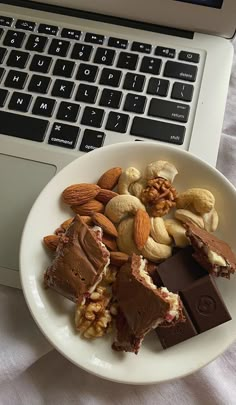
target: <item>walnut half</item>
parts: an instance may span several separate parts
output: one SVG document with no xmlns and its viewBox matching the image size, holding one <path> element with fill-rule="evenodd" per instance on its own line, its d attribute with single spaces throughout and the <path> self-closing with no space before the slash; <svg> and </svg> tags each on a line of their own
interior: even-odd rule
<svg viewBox="0 0 236 405">
<path fill-rule="evenodd" d="M 160 177 L 154 179 L 148 180 L 146 188 L 142 192 L 141 196 L 141 200 L 148 208 L 151 216 L 156 217 L 161 217 L 167 214 L 170 210 L 170 209 L 176 205 L 176 201 L 177 195 L 176 189 L 172 186 L 170 182 Z"/>
</svg>

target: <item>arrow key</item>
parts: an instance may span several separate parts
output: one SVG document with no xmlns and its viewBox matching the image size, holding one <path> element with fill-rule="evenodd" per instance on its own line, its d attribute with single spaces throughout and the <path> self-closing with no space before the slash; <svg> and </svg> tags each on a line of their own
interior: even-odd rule
<svg viewBox="0 0 236 405">
<path fill-rule="evenodd" d="M 73 103 L 61 102 L 60 106 L 59 107 L 57 115 L 57 119 L 65 121 L 74 122 L 78 121 L 77 120 L 80 108 L 80 105 L 78 104 Z"/>
</svg>

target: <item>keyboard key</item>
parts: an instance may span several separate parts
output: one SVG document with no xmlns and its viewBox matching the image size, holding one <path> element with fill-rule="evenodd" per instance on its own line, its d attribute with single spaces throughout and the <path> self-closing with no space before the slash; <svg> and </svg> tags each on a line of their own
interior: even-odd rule
<svg viewBox="0 0 236 405">
<path fill-rule="evenodd" d="M 0 89 L 0 107 L 3 107 L 5 104 L 7 97 L 9 93 L 6 89 Z"/>
<path fill-rule="evenodd" d="M 189 84 L 177 82 L 175 82 L 173 86 L 171 94 L 171 98 L 184 101 L 190 102 L 192 99 L 193 94 L 194 86 Z"/>
<path fill-rule="evenodd" d="M 49 77 L 37 75 L 33 75 L 31 78 L 28 88 L 29 91 L 32 92 L 46 94 L 48 91 L 51 80 Z"/>
<path fill-rule="evenodd" d="M 127 73 L 125 77 L 125 80 L 123 86 L 124 89 L 131 90 L 139 92 L 143 92 L 142 91 L 144 87 L 145 80 L 145 76 L 143 75 L 139 75 L 131 73 Z"/>
<path fill-rule="evenodd" d="M 4 31 L 4 29 L 2 28 L 0 28 L 0 37 L 3 35 Z"/>
<path fill-rule="evenodd" d="M 40 24 L 38 28 L 38 32 L 43 34 L 52 35 L 57 35 L 59 28 L 57 26 L 42 24 Z"/>
<path fill-rule="evenodd" d="M 25 68 L 28 60 L 29 58 L 29 53 L 24 52 L 20 51 L 12 50 L 7 61 L 7 66 L 20 68 L 21 69 Z"/>
<path fill-rule="evenodd" d="M 148 57 L 143 57 L 140 69 L 141 72 L 148 73 L 155 75 L 158 75 L 160 72 L 161 65 L 162 63 L 161 59 Z"/>
<path fill-rule="evenodd" d="M 113 87 L 117 87 L 119 86 L 122 74 L 123 73 L 119 70 L 115 70 L 106 68 L 104 68 L 101 75 L 100 82 L 98 83 L 105 85 Z"/>
<path fill-rule="evenodd" d="M 145 96 L 141 96 L 133 94 L 128 94 L 126 97 L 124 108 L 125 111 L 128 111 L 138 113 L 143 113 L 145 108 L 146 102 L 147 100 Z"/>
<path fill-rule="evenodd" d="M 84 41 L 87 42 L 98 44 L 103 44 L 105 37 L 102 35 L 90 33 L 86 33 Z"/>
<path fill-rule="evenodd" d="M 4 68 L 0 68 L 0 82 L 5 72 L 5 69 Z"/>
<path fill-rule="evenodd" d="M 108 118 L 106 125 L 106 129 L 112 131 L 121 133 L 125 133 L 126 132 L 129 120 L 129 115 L 125 114 L 118 113 L 114 112 L 110 112 Z"/>
<path fill-rule="evenodd" d="M 15 28 L 24 30 L 29 31 L 34 31 L 36 24 L 35 22 L 29 21 L 18 19 L 15 25 Z"/>
<path fill-rule="evenodd" d="M 38 115 L 49 117 L 51 117 L 53 113 L 56 103 L 57 102 L 53 99 L 40 97 L 37 97 L 32 112 L 33 114 Z"/>
<path fill-rule="evenodd" d="M 136 41 L 132 43 L 132 48 L 131 46 L 132 51 L 134 51 L 142 53 L 151 53 L 152 47 L 152 45 L 145 43 L 143 43 L 137 42 Z"/>
<path fill-rule="evenodd" d="M 52 91 L 52 96 L 56 97 L 67 98 L 71 98 L 74 86 L 74 82 L 70 81 L 61 80 L 57 79 L 54 84 Z"/>
<path fill-rule="evenodd" d="M 127 40 L 118 38 L 110 37 L 108 41 L 108 46 L 117 48 L 122 49 L 126 49 L 128 45 L 128 41 Z"/>
<path fill-rule="evenodd" d="M 148 139 L 152 139 L 171 143 L 181 145 L 183 144 L 186 127 L 169 123 L 139 117 L 135 117 L 132 124 L 131 131 L 131 135 L 143 137 Z"/>
<path fill-rule="evenodd" d="M 0 16 L 0 25 L 2 26 L 11 27 L 11 26 L 13 22 L 13 18 L 2 16 Z"/>
<path fill-rule="evenodd" d="M 182 51 L 179 54 L 179 55 L 178 59 L 181 60 L 188 61 L 194 63 L 198 63 L 200 59 L 200 55 L 197 53 Z"/>
<path fill-rule="evenodd" d="M 183 122 L 187 122 L 189 114 L 190 109 L 188 105 L 159 99 L 152 99 L 150 103 L 148 114 L 149 115 L 151 116 L 163 118 L 171 120 Z"/>
<path fill-rule="evenodd" d="M 155 95 L 163 97 L 166 97 L 168 93 L 169 85 L 170 84 L 169 81 L 164 79 L 150 78 L 147 91 L 148 94 Z"/>
<path fill-rule="evenodd" d="M 38 55 L 34 55 L 29 68 L 32 71 L 34 71 L 42 73 L 48 73 L 50 67 L 52 62 L 52 58 L 50 57 Z"/>
<path fill-rule="evenodd" d="M 29 116 L 16 114 L 3 111 L 0 111 L 1 134 L 39 142 L 43 142 L 45 137 L 49 122 L 45 120 L 34 118 Z"/>
<path fill-rule="evenodd" d="M 15 70 L 10 70 L 6 78 L 5 83 L 4 83 L 6 87 L 9 87 L 17 89 L 23 89 L 25 85 L 28 76 L 27 74 L 23 72 L 19 72 Z"/>
<path fill-rule="evenodd" d="M 95 82 L 97 75 L 98 71 L 98 67 L 94 65 L 92 65 L 80 63 L 76 77 L 77 80 L 92 82 Z"/>
<path fill-rule="evenodd" d="M 89 61 L 93 47 L 89 45 L 78 44 L 76 43 L 73 48 L 71 56 L 72 59 L 87 61 Z"/>
<path fill-rule="evenodd" d="M 3 44 L 6 46 L 18 48 L 20 48 L 22 45 L 26 35 L 22 32 L 10 30 L 8 30 L 4 39 Z"/>
<path fill-rule="evenodd" d="M 121 103 L 122 96 L 122 92 L 114 90 L 108 89 L 104 89 L 102 92 L 102 93 L 99 104 L 101 106 L 112 108 L 119 108 Z"/>
<path fill-rule="evenodd" d="M 115 51 L 110 49 L 102 48 L 97 48 L 96 55 L 95 53 L 94 63 L 108 65 L 112 65 L 114 60 L 115 55 Z"/>
<path fill-rule="evenodd" d="M 77 120 L 80 108 L 81 107 L 77 104 L 73 103 L 61 102 L 57 115 L 57 119 L 65 121 L 76 122 Z"/>
<path fill-rule="evenodd" d="M 102 147 L 104 143 L 105 138 L 105 134 L 102 132 L 95 131 L 93 130 L 87 129 L 84 131 L 84 135 L 80 146 L 80 151 L 87 152 L 91 151 L 98 148 Z"/>
<path fill-rule="evenodd" d="M 31 34 L 29 37 L 25 47 L 26 49 L 27 50 L 39 52 L 43 52 L 46 46 L 48 40 L 47 37 L 41 36 L 39 36 Z"/>
<path fill-rule="evenodd" d="M 8 107 L 10 110 L 14 110 L 22 112 L 27 112 L 32 99 L 32 96 L 28 94 L 22 93 L 14 92 L 10 100 Z"/>
<path fill-rule="evenodd" d="M 81 36 L 81 31 L 71 29 L 63 28 L 61 32 L 61 37 L 70 39 L 75 40 L 79 40 Z"/>
<path fill-rule="evenodd" d="M 126 69 L 130 70 L 134 70 L 136 69 L 139 57 L 137 54 L 133 54 L 125 52 L 120 52 L 119 58 L 118 60 L 117 67 Z"/>
<path fill-rule="evenodd" d="M 99 128 L 103 125 L 102 124 L 104 116 L 104 110 L 90 107 L 85 107 L 83 116 L 81 122 L 81 124 Z"/>
<path fill-rule="evenodd" d="M 160 56 L 171 58 L 174 58 L 176 53 L 176 50 L 172 48 L 163 47 L 159 46 L 157 46 L 155 50 L 155 55 Z"/>
<path fill-rule="evenodd" d="M 59 39 L 53 39 L 51 42 L 48 52 L 48 54 L 53 55 L 57 55 L 61 57 L 65 57 L 67 55 L 70 44 L 70 42 L 68 41 L 64 41 Z"/>
<path fill-rule="evenodd" d="M 7 49 L 2 47 L 0 47 L 0 63 L 2 63 L 7 53 Z"/>
<path fill-rule="evenodd" d="M 182 80 L 190 81 L 194 82 L 196 79 L 197 71 L 197 67 L 193 65 L 176 62 L 172 61 L 167 61 L 165 67 L 164 72 L 164 76 L 169 77 L 170 77 Z"/>
<path fill-rule="evenodd" d="M 65 77 L 69 77 L 68 78 L 72 77 L 75 66 L 75 64 L 74 62 L 61 59 L 58 59 L 55 64 L 53 71 L 53 75 Z"/>
<path fill-rule="evenodd" d="M 79 127 L 55 122 L 53 125 L 49 138 L 48 143 L 52 145 L 69 148 L 70 149 L 74 149 L 76 145 L 78 138 L 80 130 L 80 128 Z"/>
<path fill-rule="evenodd" d="M 78 88 L 78 90 L 75 99 L 78 101 L 94 104 L 96 100 L 98 92 L 98 87 L 85 84 L 80 84 Z"/>
</svg>

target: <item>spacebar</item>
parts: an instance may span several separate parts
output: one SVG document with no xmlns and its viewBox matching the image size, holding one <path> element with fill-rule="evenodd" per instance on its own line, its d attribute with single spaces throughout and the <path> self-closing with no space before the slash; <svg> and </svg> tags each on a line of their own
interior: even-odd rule
<svg viewBox="0 0 236 405">
<path fill-rule="evenodd" d="M 182 145 L 183 144 L 186 127 L 185 126 L 168 123 L 162 121 L 146 119 L 145 118 L 135 117 L 132 124 L 131 131 L 131 135 L 133 135 L 156 140 Z"/>
<path fill-rule="evenodd" d="M 2 111 L 0 111 L 0 134 L 7 135 L 24 139 L 31 140 L 38 142 L 42 142 L 44 140 L 49 122 L 45 120 L 34 118 L 29 116 L 19 115 Z"/>
</svg>

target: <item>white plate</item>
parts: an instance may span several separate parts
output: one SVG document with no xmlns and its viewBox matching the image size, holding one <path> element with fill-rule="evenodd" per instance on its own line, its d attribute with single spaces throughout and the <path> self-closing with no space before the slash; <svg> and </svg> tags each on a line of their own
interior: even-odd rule
<svg viewBox="0 0 236 405">
<path fill-rule="evenodd" d="M 220 223 L 218 235 L 228 242 L 236 252 L 236 240 L 235 236 L 236 222 L 235 208 L 236 204 L 236 190 L 218 171 L 187 152 L 171 147 L 150 142 L 133 142 L 109 146 L 89 153 L 71 163 L 54 177 L 41 193 L 32 208 L 27 219 L 23 233 L 20 252 L 20 258 L 21 278 L 23 290 L 27 303 L 36 322 L 46 337 L 57 350 L 72 362 L 87 371 L 104 378 L 118 382 L 134 384 L 145 384 L 165 381 L 190 374 L 208 363 L 224 352 L 236 337 L 236 275 L 231 277 L 231 281 L 223 279 L 216 280 L 233 320 L 166 350 L 163 350 L 154 332 L 150 333 L 146 338 L 138 355 L 130 353 L 117 353 L 111 350 L 111 341 L 110 337 L 87 341 L 82 339 L 76 334 L 73 326 L 74 304 L 63 298 L 53 291 L 43 289 L 43 274 L 50 262 L 50 258 L 46 252 L 41 240 L 45 235 L 50 234 L 68 217 L 68 210 L 61 204 L 60 197 L 62 190 L 73 183 L 86 182 L 96 182 L 101 174 L 110 167 L 119 166 L 125 168 L 132 166 L 142 170 L 149 163 L 155 160 L 161 159 L 170 161 L 176 166 L 179 172 L 174 184 L 178 191 L 191 187 L 202 187 L 211 190 L 216 198 L 216 207 L 220 217 Z"/>
</svg>

